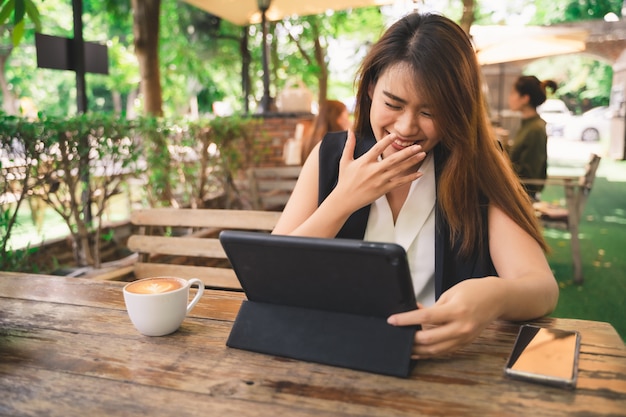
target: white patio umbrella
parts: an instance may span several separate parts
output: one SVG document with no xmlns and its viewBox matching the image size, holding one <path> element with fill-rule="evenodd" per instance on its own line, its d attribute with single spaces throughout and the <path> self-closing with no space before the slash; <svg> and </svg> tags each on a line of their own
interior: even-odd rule
<svg viewBox="0 0 626 417">
<path fill-rule="evenodd" d="M 266 18 L 270 21 L 279 20 L 292 15 L 296 15 L 303 16 L 323 13 L 329 10 L 343 10 L 351 8 L 386 5 L 393 3 L 397 0 L 282 0 L 272 0 L 266 13 Z M 261 14 L 257 0 L 183 0 L 214 15 L 238 25 L 256 24 L 261 22 Z"/>
<path fill-rule="evenodd" d="M 483 65 L 502 63 L 580 52 L 585 50 L 588 31 L 574 28 L 544 27 L 529 26 L 525 27 L 497 26 L 472 26 L 470 32 L 475 45 L 479 62 Z"/>
</svg>

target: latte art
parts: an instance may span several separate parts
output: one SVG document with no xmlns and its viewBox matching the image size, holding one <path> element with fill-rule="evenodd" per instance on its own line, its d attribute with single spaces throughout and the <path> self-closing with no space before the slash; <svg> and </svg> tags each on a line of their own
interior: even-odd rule
<svg viewBox="0 0 626 417">
<path fill-rule="evenodd" d="M 184 285 L 181 281 L 171 278 L 153 278 L 155 279 L 142 280 L 128 286 L 127 291 L 138 294 L 155 294 L 169 292 L 182 288 Z"/>
</svg>

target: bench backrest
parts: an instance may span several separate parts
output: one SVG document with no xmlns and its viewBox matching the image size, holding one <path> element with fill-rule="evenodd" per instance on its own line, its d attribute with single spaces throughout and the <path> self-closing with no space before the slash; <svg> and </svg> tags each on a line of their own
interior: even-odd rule
<svg viewBox="0 0 626 417">
<path fill-rule="evenodd" d="M 290 196 L 294 188 L 301 170 L 301 166 L 284 166 L 280 167 L 255 167 L 249 169 L 248 174 L 250 181 L 251 197 L 254 208 L 260 210 L 271 210 L 282 211 Z"/>
<path fill-rule="evenodd" d="M 545 227 L 565 227 L 570 233 L 570 241 L 574 270 L 574 282 L 581 284 L 583 282 L 582 261 L 580 250 L 579 233 L 579 224 L 582 219 L 586 203 L 592 188 L 601 159 L 597 154 L 591 154 L 590 158 L 585 170 L 584 174 L 579 177 L 549 177 L 545 184 L 559 185 L 564 187 L 564 191 L 566 204 L 564 207 L 560 206 L 555 206 L 545 202 L 536 202 L 534 206 Z"/>
<path fill-rule="evenodd" d="M 280 212 L 247 210 L 158 208 L 137 210 L 131 213 L 131 223 L 138 228 L 138 232 L 130 236 L 128 242 L 129 249 L 140 254 L 140 258 L 134 267 L 134 277 L 138 279 L 154 276 L 176 276 L 188 279 L 196 277 L 201 279 L 206 287 L 234 289 L 242 289 L 229 263 L 218 238 L 220 230 L 228 229 L 233 230 L 272 231 L 280 215 Z"/>
<path fill-rule="evenodd" d="M 596 173 L 600 164 L 600 157 L 594 153 L 592 153 L 585 168 L 585 172 L 578 180 L 578 188 L 576 198 L 576 208 L 579 218 L 583 215 L 591 189 L 596 178 Z"/>
<path fill-rule="evenodd" d="M 590 159 L 586 166 L 585 173 L 580 177 L 579 181 L 580 191 L 583 195 L 588 196 L 591 191 L 593 184 L 595 180 L 597 170 L 599 166 L 601 158 L 598 154 L 591 154 Z M 581 214 L 584 207 L 578 207 L 582 210 L 580 212 Z"/>
</svg>

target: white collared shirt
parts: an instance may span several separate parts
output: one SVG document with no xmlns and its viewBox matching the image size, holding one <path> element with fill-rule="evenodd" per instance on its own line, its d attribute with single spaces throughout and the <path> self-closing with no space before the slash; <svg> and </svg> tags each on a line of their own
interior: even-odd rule
<svg viewBox="0 0 626 417">
<path fill-rule="evenodd" d="M 397 220 L 394 225 L 391 209 L 386 196 L 382 196 L 372 204 L 365 233 L 364 240 L 397 243 L 406 250 L 414 288 L 416 295 L 417 301 L 427 306 L 434 304 L 435 298 L 434 274 L 435 270 L 435 214 L 436 190 L 434 160 L 430 153 L 419 168 L 423 175 L 412 183 L 407 198 L 400 211 Z"/>
</svg>

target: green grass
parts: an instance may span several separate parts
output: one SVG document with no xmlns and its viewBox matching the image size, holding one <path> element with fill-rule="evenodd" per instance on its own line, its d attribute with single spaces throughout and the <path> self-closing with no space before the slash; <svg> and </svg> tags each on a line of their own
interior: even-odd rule
<svg viewBox="0 0 626 417">
<path fill-rule="evenodd" d="M 17 223 L 11 233 L 10 246 L 13 249 L 20 249 L 30 245 L 32 247 L 37 246 L 44 242 L 53 241 L 57 239 L 67 237 L 70 231 L 68 227 L 60 215 L 51 208 L 46 206 L 43 210 L 43 214 L 39 228 L 34 222 L 31 215 L 31 209 L 27 201 L 22 203 L 17 218 Z M 130 208 L 127 194 L 120 194 L 113 197 L 110 201 L 110 205 L 111 209 L 107 210 L 103 219 L 105 223 L 125 221 L 129 219 Z"/>
<path fill-rule="evenodd" d="M 11 237 L 11 247 L 15 249 L 23 248 L 29 245 L 34 246 L 38 245 L 43 242 L 65 237 L 69 234 L 69 229 L 59 214 L 50 208 L 46 208 L 43 213 L 43 219 L 40 227 L 36 226 L 31 217 L 31 210 L 26 201 L 20 208 L 18 214 L 16 227 L 12 230 Z"/>
<path fill-rule="evenodd" d="M 553 251 L 547 256 L 561 289 L 558 305 L 552 316 L 566 318 L 574 318 L 610 322 L 626 342 L 626 238 L 626 161 L 614 161 L 602 159 L 593 188 L 586 205 L 580 227 L 581 251 L 583 266 L 584 284 L 578 285 L 573 283 L 573 269 L 569 238 L 566 232 L 546 228 L 545 235 Z M 562 198 L 562 187 L 547 187 L 542 194 L 542 199 L 550 201 Z"/>
</svg>

